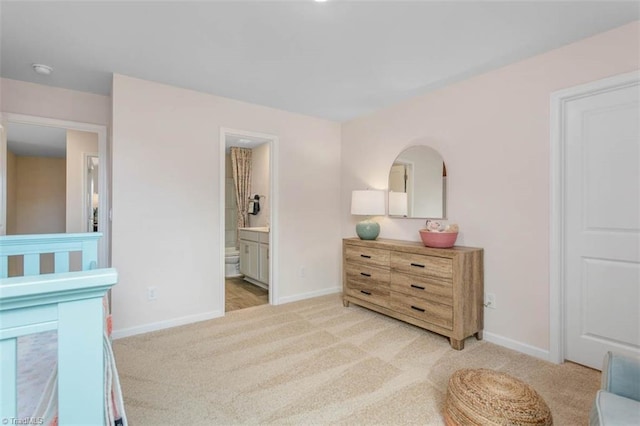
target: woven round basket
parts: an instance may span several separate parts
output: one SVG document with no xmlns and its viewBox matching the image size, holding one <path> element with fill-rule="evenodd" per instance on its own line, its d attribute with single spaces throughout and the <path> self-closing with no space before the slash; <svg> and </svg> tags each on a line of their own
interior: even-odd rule
<svg viewBox="0 0 640 426">
<path fill-rule="evenodd" d="M 545 402 L 534 389 L 525 383 L 507 374 L 487 369 L 463 369 L 455 372 L 451 377 L 449 381 L 445 404 L 444 413 L 446 424 L 450 426 L 457 425 L 553 425 L 550 409 Z"/>
</svg>

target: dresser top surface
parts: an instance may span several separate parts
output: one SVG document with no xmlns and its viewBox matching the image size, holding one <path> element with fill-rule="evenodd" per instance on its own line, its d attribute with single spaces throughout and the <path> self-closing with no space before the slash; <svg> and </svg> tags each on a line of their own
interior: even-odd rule
<svg viewBox="0 0 640 426">
<path fill-rule="evenodd" d="M 462 246 L 455 246 L 451 248 L 436 248 L 426 247 L 421 241 L 410 241 L 379 238 L 375 240 L 362 240 L 357 237 L 343 238 L 344 243 L 351 245 L 361 246 L 384 249 L 414 252 L 419 252 L 425 254 L 429 254 L 437 256 L 443 256 L 447 257 L 456 253 L 465 253 L 483 251 L 483 249 L 481 248 Z"/>
</svg>

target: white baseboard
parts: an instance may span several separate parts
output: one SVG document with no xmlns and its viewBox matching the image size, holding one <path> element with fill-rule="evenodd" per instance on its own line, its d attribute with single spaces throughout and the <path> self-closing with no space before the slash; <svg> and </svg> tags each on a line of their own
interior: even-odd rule
<svg viewBox="0 0 640 426">
<path fill-rule="evenodd" d="M 546 361 L 550 361 L 550 354 L 549 350 L 542 349 L 537 347 L 489 332 L 485 331 L 483 333 L 483 339 L 489 342 L 526 354 Z"/>
<path fill-rule="evenodd" d="M 299 301 L 321 296 L 338 293 L 342 292 L 342 286 L 337 287 L 329 288 L 316 291 L 299 294 L 296 295 L 279 298 L 277 304 L 284 304 Z"/>
<path fill-rule="evenodd" d="M 113 330 L 112 337 L 114 340 L 131 336 L 160 330 L 207 320 L 222 317 L 226 314 L 220 311 L 213 311 L 200 314 L 177 318 L 124 329 Z M 326 295 L 342 292 L 342 286 L 331 288 L 280 298 L 277 304 L 284 304 Z"/>
<path fill-rule="evenodd" d="M 112 337 L 114 340 L 135 335 L 151 332 L 174 327 L 193 323 L 212 319 L 224 316 L 224 312 L 218 311 L 212 311 L 199 314 L 182 317 L 143 325 L 119 330 L 113 330 Z"/>
<path fill-rule="evenodd" d="M 112 339 L 118 339 L 140 334 L 161 330 L 174 327 L 222 317 L 224 316 L 224 312 L 218 311 L 213 311 L 172 319 L 119 330 L 113 330 L 112 335 Z M 535 357 L 547 361 L 554 362 L 550 358 L 550 351 L 543 349 L 496 334 L 486 331 L 483 332 L 483 339 L 489 342 Z M 342 292 L 342 286 L 341 286 L 279 298 L 278 304 L 284 304 Z"/>
</svg>

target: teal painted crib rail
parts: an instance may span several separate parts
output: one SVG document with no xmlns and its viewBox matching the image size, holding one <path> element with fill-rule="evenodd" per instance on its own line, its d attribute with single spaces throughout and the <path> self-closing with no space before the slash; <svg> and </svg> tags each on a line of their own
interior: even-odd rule
<svg viewBox="0 0 640 426">
<path fill-rule="evenodd" d="M 81 234 L 61 234 L 5 236 L 0 237 L 0 419 L 17 419 L 17 338 L 24 335 L 56 329 L 58 334 L 58 424 L 104 424 L 104 359 L 103 349 L 104 316 L 102 300 L 106 293 L 117 281 L 117 273 L 113 268 L 94 269 L 97 264 L 97 244 L 101 234 L 97 233 Z M 8 270 L 8 256 L 24 255 L 24 276 L 7 278 Z M 40 274 L 40 253 L 54 253 L 54 274 Z M 69 272 L 69 252 L 82 251 L 82 271 Z"/>
<path fill-rule="evenodd" d="M 98 242 L 103 233 L 76 233 L 74 234 L 55 234 L 13 235 L 0 237 L 0 278 L 8 278 L 8 256 L 24 255 L 24 276 L 36 275 L 40 274 L 40 254 L 54 253 L 54 273 L 69 272 L 70 252 L 82 252 L 82 270 L 88 270 L 97 268 Z"/>
</svg>

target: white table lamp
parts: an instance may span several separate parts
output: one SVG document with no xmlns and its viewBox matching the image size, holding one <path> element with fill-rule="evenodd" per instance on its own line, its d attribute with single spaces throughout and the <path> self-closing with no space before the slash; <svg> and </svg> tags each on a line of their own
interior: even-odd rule
<svg viewBox="0 0 640 426">
<path fill-rule="evenodd" d="M 384 191 L 378 190 L 352 190 L 351 211 L 351 215 L 377 216 L 385 214 L 385 200 Z M 356 231 L 361 240 L 374 240 L 378 237 L 380 230 L 380 225 L 373 221 L 370 217 L 356 224 Z"/>
</svg>

